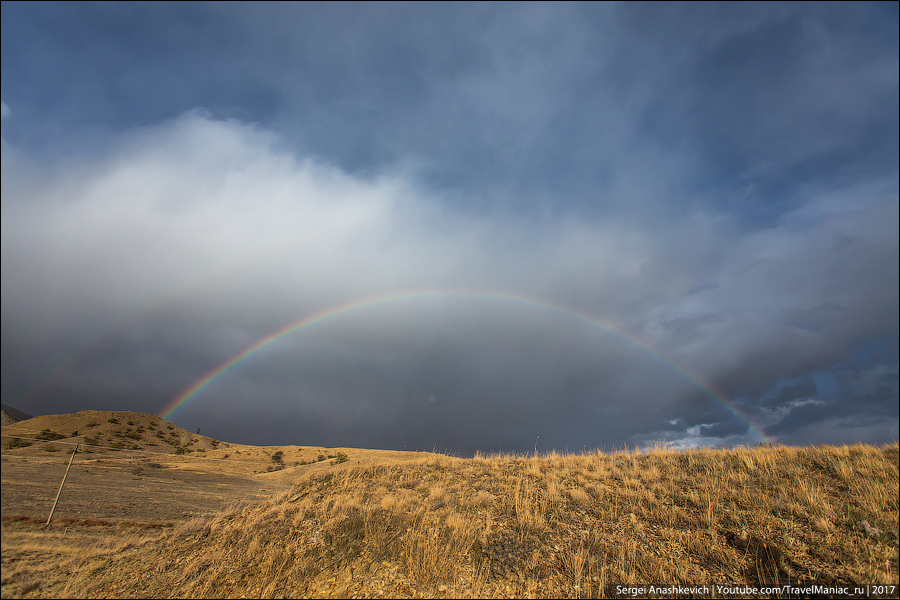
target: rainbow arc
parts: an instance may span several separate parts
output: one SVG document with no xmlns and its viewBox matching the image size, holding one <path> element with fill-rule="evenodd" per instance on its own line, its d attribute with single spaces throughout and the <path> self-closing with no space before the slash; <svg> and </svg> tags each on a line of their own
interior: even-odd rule
<svg viewBox="0 0 900 600">
<path fill-rule="evenodd" d="M 387 295 L 355 301 L 330 308 L 302 318 L 289 324 L 257 341 L 210 371 L 163 407 L 157 414 L 165 419 L 169 419 L 218 379 L 252 356 L 281 339 L 287 336 L 358 311 L 395 303 L 441 298 L 476 299 L 510 303 L 550 312 L 583 322 L 618 337 L 631 345 L 652 356 L 659 362 L 703 392 L 722 406 L 732 415 L 747 426 L 760 441 L 768 441 L 767 437 L 727 400 L 726 396 L 679 364 L 635 336 L 591 315 L 563 306 L 529 297 L 497 292 L 454 290 L 421 290 Z"/>
</svg>

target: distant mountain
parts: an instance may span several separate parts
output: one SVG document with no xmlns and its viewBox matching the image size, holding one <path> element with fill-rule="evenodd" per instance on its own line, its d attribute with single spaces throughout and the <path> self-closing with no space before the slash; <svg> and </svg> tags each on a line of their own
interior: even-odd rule
<svg viewBox="0 0 900 600">
<path fill-rule="evenodd" d="M 0 404 L 0 408 L 2 408 L 2 426 L 6 426 L 17 422 L 27 420 L 33 418 L 33 416 L 8 406 L 4 404 Z"/>
</svg>

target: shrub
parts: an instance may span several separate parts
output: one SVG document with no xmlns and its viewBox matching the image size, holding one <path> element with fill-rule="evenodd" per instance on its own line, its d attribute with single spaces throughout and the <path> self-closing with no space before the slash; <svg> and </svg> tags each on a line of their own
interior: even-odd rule
<svg viewBox="0 0 900 600">
<path fill-rule="evenodd" d="M 49 429 L 43 429 L 40 434 L 37 435 L 38 439 L 51 441 L 65 438 L 66 436 L 55 432 Z"/>
<path fill-rule="evenodd" d="M 14 448 L 22 448 L 31 446 L 33 443 L 21 438 L 13 438 L 7 443 L 7 448 L 11 449 Z"/>
<path fill-rule="evenodd" d="M 42 451 L 43 450 L 47 452 L 55 452 L 59 450 L 52 444 L 47 444 L 42 447 Z"/>
<path fill-rule="evenodd" d="M 332 464 L 339 464 L 349 461 L 348 456 L 344 453 L 340 452 L 339 451 L 332 462 Z"/>
<path fill-rule="evenodd" d="M 319 454 L 317 458 L 317 461 L 320 462 L 326 460 L 326 456 L 323 454 Z"/>
<path fill-rule="evenodd" d="M 280 464 L 283 463 L 283 451 L 278 450 L 274 453 L 271 458 L 273 462 Z"/>
<path fill-rule="evenodd" d="M 86 427 L 91 428 L 99 426 L 99 423 L 97 422 L 92 422 L 94 421 L 87 423 Z"/>
<path fill-rule="evenodd" d="M 109 418 L 107 421 L 112 424 L 117 424 L 119 423 L 118 419 L 114 418 Z"/>
<path fill-rule="evenodd" d="M 70 438 L 71 437 L 77 437 L 80 435 L 78 430 L 74 430 L 71 434 Z"/>
</svg>

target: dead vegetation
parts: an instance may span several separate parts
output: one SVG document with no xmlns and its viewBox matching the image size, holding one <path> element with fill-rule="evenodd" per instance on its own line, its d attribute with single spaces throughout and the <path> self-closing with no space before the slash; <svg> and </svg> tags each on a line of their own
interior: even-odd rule
<svg viewBox="0 0 900 600">
<path fill-rule="evenodd" d="M 290 490 L 265 504 L 228 510 L 214 517 L 190 520 L 170 529 L 140 531 L 126 547 L 104 547 L 58 560 L 53 569 L 67 573 L 64 579 L 7 562 L 7 534 L 40 536 L 34 524 L 4 523 L 3 597 L 440 597 L 615 597 L 615 585 L 798 585 L 897 584 L 898 446 L 766 447 L 682 452 L 659 449 L 646 453 L 522 456 L 478 456 L 468 459 L 426 454 L 417 460 L 384 459 L 368 464 L 319 462 L 321 468 L 297 471 Z M 46 547 L 66 543 L 65 538 L 45 538 Z"/>
</svg>

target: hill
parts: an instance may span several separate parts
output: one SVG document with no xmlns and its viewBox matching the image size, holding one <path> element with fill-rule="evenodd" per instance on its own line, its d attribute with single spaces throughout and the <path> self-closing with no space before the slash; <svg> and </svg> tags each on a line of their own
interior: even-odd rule
<svg viewBox="0 0 900 600">
<path fill-rule="evenodd" d="M 40 416 L 2 428 L 3 465 L 2 507 L 4 517 L 47 518 L 72 451 L 79 448 L 54 518 L 65 520 L 105 520 L 113 522 L 170 523 L 199 515 L 212 516 L 237 502 L 267 498 L 288 487 L 301 472 L 331 469 L 332 463 L 347 460 L 359 465 L 387 459 L 400 461 L 422 456 L 418 453 L 302 446 L 256 446 L 228 443 L 187 431 L 154 415 L 125 411 L 82 411 L 72 414 Z"/>
<path fill-rule="evenodd" d="M 21 439 L 36 442 L 53 442 L 69 448 L 79 444 L 91 452 L 93 446 L 98 450 L 105 448 L 140 450 L 151 450 L 161 453 L 184 453 L 190 451 L 206 451 L 217 448 L 220 442 L 211 438 L 188 432 L 154 415 L 129 411 L 104 411 L 84 410 L 74 414 L 44 415 L 16 422 L 3 428 L 4 437 L 20 434 Z"/>
<path fill-rule="evenodd" d="M 660 449 L 646 453 L 525 456 L 499 455 L 464 459 L 432 454 L 386 453 L 364 460 L 365 450 L 346 449 L 347 461 L 326 460 L 265 473 L 262 456 L 271 464 L 272 447 L 262 448 L 251 480 L 269 485 L 270 493 L 208 514 L 194 514 L 161 528 L 125 523 L 90 524 L 76 520 L 43 530 L 36 521 L 10 519 L 4 504 L 3 597 L 562 597 L 617 596 L 616 585 L 711 586 L 702 596 L 719 596 L 714 586 L 820 585 L 829 588 L 867 584 L 898 584 L 898 444 L 882 446 L 764 447 L 679 452 Z M 168 456 L 165 471 L 214 463 L 195 453 Z M 4 450 L 4 496 L 9 464 L 35 448 Z M 897 597 L 887 587 L 881 597 Z"/>
</svg>

